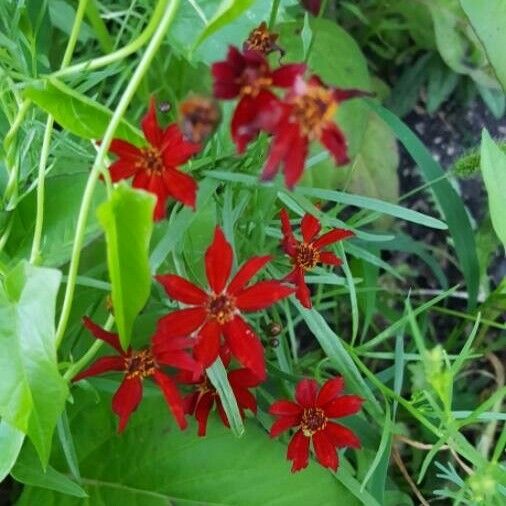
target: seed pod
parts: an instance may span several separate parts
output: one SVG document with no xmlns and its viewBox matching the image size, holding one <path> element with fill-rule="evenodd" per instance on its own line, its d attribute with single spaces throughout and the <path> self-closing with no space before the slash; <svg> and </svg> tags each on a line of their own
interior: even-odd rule
<svg viewBox="0 0 506 506">
<path fill-rule="evenodd" d="M 184 137 L 189 141 L 199 144 L 205 141 L 215 130 L 220 120 L 220 112 L 216 103 L 213 99 L 206 97 L 198 96 L 194 96 L 188 98 L 180 104 L 179 112 L 180 114 L 180 127 Z"/>
<path fill-rule="evenodd" d="M 278 38 L 278 34 L 269 31 L 265 22 L 262 22 L 259 26 L 252 30 L 243 45 L 243 51 L 256 51 L 264 55 L 267 55 L 278 50 L 281 56 L 284 56 L 284 51 L 275 43 Z"/>
<path fill-rule="evenodd" d="M 277 338 L 273 338 L 269 340 L 269 343 L 271 347 L 276 348 L 278 347 L 280 342 L 279 341 Z"/>
<path fill-rule="evenodd" d="M 168 102 L 160 102 L 159 107 L 159 111 L 162 113 L 166 113 L 170 111 L 172 107 L 172 105 Z"/>
<path fill-rule="evenodd" d="M 266 328 L 266 333 L 267 331 L 268 335 L 274 337 L 279 335 L 282 331 L 283 330 L 281 325 L 277 322 L 272 321 L 268 324 Z"/>
</svg>

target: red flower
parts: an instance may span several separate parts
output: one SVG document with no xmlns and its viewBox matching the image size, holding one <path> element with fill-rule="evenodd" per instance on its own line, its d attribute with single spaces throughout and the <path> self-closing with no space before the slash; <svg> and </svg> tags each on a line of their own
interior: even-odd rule
<svg viewBox="0 0 506 506">
<path fill-rule="evenodd" d="M 349 429 L 330 420 L 355 414 L 360 410 L 363 401 L 360 397 L 353 395 L 341 395 L 345 383 L 340 376 L 327 381 L 320 390 L 317 381 L 310 379 L 305 379 L 299 382 L 296 388 L 295 398 L 296 402 L 285 400 L 277 401 L 271 405 L 269 412 L 277 418 L 270 431 L 271 437 L 275 437 L 292 427 L 298 427 L 288 446 L 287 459 L 292 461 L 292 473 L 307 467 L 308 463 L 310 442 L 312 441 L 314 451 L 317 459 L 322 466 L 336 471 L 339 465 L 338 455 L 335 449 L 345 447 L 360 448 L 360 442 L 356 435 Z"/>
<path fill-rule="evenodd" d="M 256 51 L 264 55 L 268 55 L 275 51 L 280 51 L 281 56 L 285 53 L 277 44 L 276 42 L 279 36 L 277 33 L 270 32 L 265 21 L 262 21 L 260 25 L 252 30 L 243 45 L 243 51 Z"/>
<path fill-rule="evenodd" d="M 192 342 L 189 338 L 176 337 L 170 340 L 162 339 L 155 335 L 151 347 L 136 351 L 129 348 L 126 352 L 122 350 L 119 340 L 118 335 L 107 331 L 98 326 L 88 318 L 84 318 L 83 322 L 85 327 L 97 338 L 105 342 L 115 349 L 118 355 L 101 357 L 88 368 L 75 377 L 74 381 L 112 371 L 124 372 L 124 378 L 113 398 L 112 403 L 113 411 L 119 416 L 119 425 L 118 432 L 123 432 L 130 416 L 137 408 L 142 398 L 143 382 L 145 378 L 152 377 L 161 389 L 168 406 L 181 429 L 186 428 L 187 424 L 184 412 L 183 400 L 173 380 L 162 371 L 162 366 L 168 366 L 191 371 L 194 376 L 201 373 L 201 366 L 184 350 L 192 346 Z"/>
<path fill-rule="evenodd" d="M 245 262 L 227 285 L 232 270 L 233 252 L 221 229 L 217 226 L 213 242 L 205 253 L 205 264 L 209 290 L 205 291 L 177 275 L 161 275 L 156 278 L 164 287 L 169 296 L 191 306 L 171 313 L 161 319 L 158 324 L 158 332 L 169 339 L 175 336 L 197 333 L 197 341 L 194 348 L 194 354 L 204 367 L 210 366 L 218 357 L 220 345 L 220 337 L 223 333 L 226 342 L 232 353 L 244 367 L 249 368 L 261 381 L 266 377 L 263 348 L 259 339 L 251 328 L 244 320 L 241 313 L 262 310 L 293 293 L 293 289 L 276 280 L 261 281 L 251 286 L 246 286 L 253 276 L 269 262 L 270 256 L 254 257 Z"/>
<path fill-rule="evenodd" d="M 282 209 L 280 215 L 283 235 L 282 246 L 286 254 L 290 256 L 294 266 L 292 271 L 284 280 L 295 283 L 297 287 L 296 296 L 303 306 L 307 308 L 312 308 L 310 291 L 305 282 L 304 277 L 305 272 L 313 268 L 319 263 L 336 266 L 339 266 L 342 262 L 334 253 L 322 250 L 327 246 L 338 241 L 341 241 L 354 235 L 352 231 L 341 229 L 334 229 L 318 237 L 321 227 L 319 220 L 310 214 L 306 213 L 301 221 L 301 229 L 303 241 L 300 241 L 295 238 L 286 209 Z"/>
<path fill-rule="evenodd" d="M 292 89 L 288 93 L 282 105 L 283 112 L 279 121 L 274 129 L 274 136 L 262 176 L 264 180 L 271 180 L 278 171 L 281 164 L 284 165 L 285 182 L 288 188 L 292 189 L 302 175 L 310 141 L 319 140 L 332 155 L 337 165 L 342 165 L 349 162 L 346 140 L 342 132 L 332 120 L 338 106 L 342 101 L 356 97 L 369 95 L 369 93 L 353 89 L 343 90 L 326 86 L 317 76 L 313 76 L 307 81 L 297 75 Z"/>
<path fill-rule="evenodd" d="M 206 435 L 207 421 L 210 413 L 215 403 L 219 415 L 224 425 L 229 428 L 228 420 L 219 396 L 205 373 L 196 379 L 192 374 L 186 371 L 182 371 L 177 378 L 180 383 L 194 385 L 195 391 L 184 397 L 185 414 L 195 415 L 194 416 L 198 423 L 198 435 L 202 437 Z M 241 417 L 244 418 L 244 412 L 247 408 L 256 415 L 257 407 L 255 396 L 248 389 L 257 386 L 260 382 L 258 379 L 249 369 L 242 368 L 227 372 L 228 380 L 236 399 Z M 221 354 L 223 361 L 226 367 L 231 359 L 228 355 L 228 359 L 223 357 L 223 352 Z"/>
<path fill-rule="evenodd" d="M 164 130 L 158 125 L 156 117 L 155 102 L 151 98 L 149 110 L 142 122 L 142 128 L 149 145 L 143 148 L 139 148 L 123 140 L 115 139 L 111 142 L 109 150 L 118 156 L 118 160 L 110 165 L 109 170 L 113 182 L 133 177 L 132 187 L 140 188 L 156 195 L 157 201 L 154 216 L 156 220 L 162 219 L 165 214 L 166 199 L 170 196 L 188 206 L 195 207 L 197 185 L 193 178 L 181 171 L 176 167 L 188 161 L 190 157 L 200 150 L 200 145 L 189 142 L 185 140 L 176 124 L 171 124 Z"/>
<path fill-rule="evenodd" d="M 292 86 L 297 76 L 305 72 L 305 64 L 297 64 L 283 65 L 272 72 L 264 55 L 257 51 L 246 51 L 242 53 L 236 48 L 231 46 L 228 52 L 227 59 L 213 64 L 212 69 L 214 80 L 213 88 L 215 98 L 230 99 L 241 97 L 235 109 L 231 124 L 232 137 L 240 153 L 244 151 L 247 144 L 258 135 L 260 130 L 272 131 L 280 116 L 281 111 L 276 95 L 271 91 L 271 87 L 288 88 Z"/>
</svg>

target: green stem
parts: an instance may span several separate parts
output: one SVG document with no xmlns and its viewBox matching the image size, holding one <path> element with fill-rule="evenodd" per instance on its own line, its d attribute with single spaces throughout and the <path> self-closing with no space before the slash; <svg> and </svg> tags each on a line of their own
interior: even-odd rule
<svg viewBox="0 0 506 506">
<path fill-rule="evenodd" d="M 276 23 L 277 16 L 280 4 L 280 0 L 274 0 L 272 5 L 269 22 L 269 28 L 271 31 L 274 27 Z"/>
<path fill-rule="evenodd" d="M 56 348 L 61 344 L 68 321 L 72 305 L 81 251 L 83 245 L 87 219 L 91 205 L 94 190 L 111 142 L 118 126 L 127 108 L 155 55 L 162 42 L 164 37 L 174 18 L 176 12 L 181 0 L 172 0 L 166 8 L 160 19 L 158 12 L 154 12 L 152 17 L 156 19 L 157 27 L 127 87 L 122 95 L 105 132 L 89 177 L 85 189 L 77 222 L 76 230 L 63 305 L 56 333 Z"/>
<path fill-rule="evenodd" d="M 112 53 L 81 63 L 62 69 L 51 74 L 45 77 L 60 77 L 86 71 L 90 71 L 110 64 L 125 58 L 139 49 L 146 44 L 156 30 L 158 30 L 163 14 L 166 10 L 169 0 L 160 0 L 153 11 L 153 14 L 148 24 L 140 35 L 130 43 L 122 48 Z"/>
<path fill-rule="evenodd" d="M 54 119 L 51 115 L 48 115 L 45 128 L 40 156 L 38 169 L 37 192 L 36 219 L 30 259 L 30 263 L 35 264 L 39 262 L 40 258 L 40 248 L 42 235 L 44 214 L 45 188 L 45 178 L 47 162 L 49 155 Z M 60 68 L 63 69 L 67 67 L 72 57 L 77 41 L 84 14 L 89 0 L 80 0 L 70 35 Z"/>
<path fill-rule="evenodd" d="M 98 9 L 96 4 L 96 0 L 90 0 L 87 6 L 86 15 L 95 32 L 95 34 L 100 45 L 100 46 L 104 53 L 109 53 L 113 51 L 114 47 L 114 43 L 110 35 L 104 22 L 101 17 Z"/>
</svg>

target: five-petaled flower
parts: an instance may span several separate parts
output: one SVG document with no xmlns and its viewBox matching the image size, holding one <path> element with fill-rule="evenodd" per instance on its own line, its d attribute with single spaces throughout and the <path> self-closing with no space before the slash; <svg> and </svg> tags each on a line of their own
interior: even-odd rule
<svg viewBox="0 0 506 506">
<path fill-rule="evenodd" d="M 353 395 L 341 395 L 345 383 L 340 376 L 329 380 L 319 389 L 317 381 L 310 379 L 304 379 L 297 384 L 295 395 L 296 402 L 281 400 L 273 403 L 268 411 L 277 418 L 270 431 L 272 438 L 293 427 L 298 427 L 288 446 L 287 459 L 292 461 L 292 473 L 307 467 L 308 463 L 310 442 L 312 442 L 315 455 L 321 465 L 336 471 L 339 465 L 338 455 L 335 449 L 345 447 L 360 448 L 360 442 L 356 435 L 349 429 L 330 420 L 356 414 L 360 409 L 363 401 L 360 397 Z"/>
<path fill-rule="evenodd" d="M 151 346 L 137 351 L 129 348 L 126 352 L 121 347 L 118 335 L 107 331 L 94 323 L 88 318 L 84 318 L 83 322 L 85 327 L 97 338 L 107 343 L 116 351 L 117 355 L 101 357 L 85 370 L 78 374 L 73 380 L 75 382 L 85 378 L 108 372 L 116 371 L 124 373 L 124 377 L 112 401 L 112 409 L 119 418 L 119 433 L 124 430 L 131 414 L 136 410 L 141 401 L 143 392 L 143 380 L 149 377 L 153 378 L 162 391 L 168 406 L 181 429 L 186 428 L 187 424 L 185 417 L 183 400 L 172 378 L 163 372 L 163 366 L 168 366 L 190 372 L 194 376 L 201 374 L 201 366 L 185 351 L 193 345 L 192 339 L 178 336 L 170 340 L 162 339 L 155 335 L 152 340 Z"/>
<path fill-rule="evenodd" d="M 220 347 L 220 337 L 222 333 L 231 352 L 243 366 L 249 369 L 262 381 L 266 377 L 263 347 L 258 337 L 242 317 L 242 312 L 260 311 L 293 293 L 293 289 L 276 280 L 261 281 L 251 286 L 245 286 L 270 260 L 270 256 L 256 256 L 245 262 L 228 284 L 233 262 L 233 253 L 231 245 L 227 242 L 221 228 L 216 227 L 213 241 L 205 254 L 205 266 L 209 289 L 205 291 L 181 277 L 170 274 L 157 276 L 157 280 L 161 283 L 170 297 L 191 306 L 168 314 L 159 321 L 157 333 L 164 336 L 169 340 L 174 336 L 196 334 L 194 354 L 204 367 L 210 366 L 218 356 Z"/>
<path fill-rule="evenodd" d="M 184 397 L 185 413 L 194 416 L 198 423 L 198 435 L 202 437 L 206 435 L 208 417 L 215 403 L 217 411 L 223 424 L 229 428 L 229 423 L 218 394 L 205 373 L 196 378 L 189 371 L 181 371 L 177 376 L 178 383 L 192 385 L 195 390 Z M 236 399 L 241 417 L 244 418 L 244 410 L 249 409 L 252 413 L 256 414 L 257 410 L 256 398 L 248 389 L 258 386 L 260 381 L 249 369 L 243 368 L 228 371 L 227 375 L 229 383 Z M 228 367 L 230 360 L 230 353 L 223 352 L 223 346 L 220 355 L 225 366 Z"/>
<path fill-rule="evenodd" d="M 333 229 L 319 237 L 321 225 L 318 219 L 307 213 L 302 217 L 301 224 L 302 241 L 296 240 L 289 219 L 287 211 L 282 209 L 280 215 L 283 235 L 282 246 L 286 254 L 290 256 L 293 264 L 293 269 L 284 281 L 294 282 L 297 288 L 296 296 L 303 306 L 307 308 L 312 308 L 310 291 L 304 280 L 305 272 L 313 268 L 319 263 L 338 266 L 343 262 L 334 253 L 323 250 L 326 246 L 353 236 L 353 231 L 342 229 Z"/>
<path fill-rule="evenodd" d="M 276 126 L 272 128 L 274 135 L 262 175 L 262 179 L 271 180 L 279 170 L 280 164 L 284 166 L 285 183 L 291 190 L 302 176 L 310 142 L 314 140 L 320 141 L 332 155 L 337 165 L 343 165 L 349 162 L 346 140 L 344 134 L 336 125 L 333 120 L 339 104 L 343 101 L 356 97 L 367 96 L 371 94 L 360 90 L 352 89 L 341 89 L 326 86 L 319 77 L 313 75 L 306 81 L 299 74 L 295 79 L 292 87 L 281 104 L 283 111 Z"/>
<path fill-rule="evenodd" d="M 279 105 L 278 97 L 271 91 L 271 87 L 289 88 L 294 84 L 296 77 L 304 73 L 306 68 L 305 64 L 291 64 L 281 66 L 275 70 L 271 70 L 268 62 L 264 55 L 257 51 L 247 50 L 242 53 L 235 47 L 231 46 L 228 52 L 227 59 L 213 64 L 212 68 L 214 97 L 222 99 L 231 99 L 240 97 L 231 122 L 231 134 L 239 152 L 243 152 L 247 144 L 256 137 L 261 130 L 272 132 L 280 117 L 282 111 Z"/>
<path fill-rule="evenodd" d="M 195 207 L 197 185 L 191 176 L 179 170 L 178 166 L 187 162 L 191 156 L 200 151 L 200 145 L 184 139 L 181 132 L 176 124 L 170 124 L 166 129 L 162 129 L 157 122 L 155 103 L 151 98 L 149 110 L 142 121 L 142 129 L 149 144 L 141 149 L 121 139 L 114 139 L 108 149 L 119 158 L 109 166 L 109 171 L 113 182 L 133 177 L 132 186 L 136 188 L 140 188 L 156 195 L 157 199 L 154 215 L 155 220 L 159 220 L 164 217 L 167 198 L 170 196 L 188 206 Z"/>
</svg>

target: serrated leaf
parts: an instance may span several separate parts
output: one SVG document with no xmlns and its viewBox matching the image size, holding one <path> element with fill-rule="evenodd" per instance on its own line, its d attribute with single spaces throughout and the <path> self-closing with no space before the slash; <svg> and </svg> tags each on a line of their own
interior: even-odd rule
<svg viewBox="0 0 506 506">
<path fill-rule="evenodd" d="M 97 216 L 104 230 L 107 244 L 107 259 L 110 279 L 112 287 L 112 300 L 115 318 L 122 347 L 127 350 L 130 341 L 132 328 L 134 320 L 147 301 L 150 292 L 151 280 L 148 259 L 149 244 L 153 228 L 153 211 L 155 203 L 155 197 L 149 193 L 131 188 L 125 183 L 121 183 L 113 191 L 109 199 L 97 209 Z"/>
</svg>

